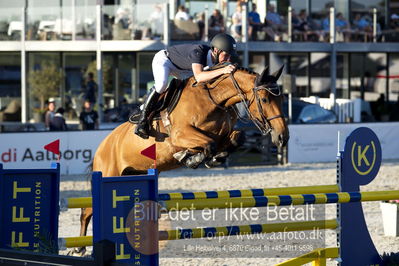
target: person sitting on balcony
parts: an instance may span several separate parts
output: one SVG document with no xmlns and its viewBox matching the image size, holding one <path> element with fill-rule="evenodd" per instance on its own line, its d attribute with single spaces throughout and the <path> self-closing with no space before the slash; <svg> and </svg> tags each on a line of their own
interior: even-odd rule
<svg viewBox="0 0 399 266">
<path fill-rule="evenodd" d="M 265 22 L 266 26 L 275 34 L 274 39 L 276 41 L 280 41 L 282 33 L 286 33 L 288 28 L 283 22 L 279 14 L 275 12 L 275 6 L 273 5 L 269 5 L 268 7 L 268 11 L 266 15 Z"/>
<path fill-rule="evenodd" d="M 231 32 L 233 36 L 236 40 L 240 40 L 242 36 L 242 7 L 240 3 L 237 3 L 236 9 L 232 16 L 232 19 Z"/>
<path fill-rule="evenodd" d="M 362 17 L 360 13 L 356 13 L 354 21 L 353 19 L 354 40 L 357 41 L 362 40 L 358 37 L 363 37 L 362 41 L 367 41 L 368 37 L 371 37 L 372 33 L 372 25 L 369 18 L 367 16 L 363 16 Z"/>
<path fill-rule="evenodd" d="M 224 18 L 219 9 L 215 9 L 209 19 L 209 38 L 213 38 L 216 34 L 221 33 L 225 31 L 224 20 Z"/>
<path fill-rule="evenodd" d="M 149 138 L 149 115 L 153 112 L 160 95 L 167 90 L 168 80 L 169 74 L 179 79 L 185 79 L 193 75 L 197 82 L 205 82 L 224 74 L 232 73 L 237 67 L 232 64 L 214 70 L 204 71 L 204 67 L 210 67 L 216 64 L 226 62 L 231 62 L 232 58 L 236 56 L 236 42 L 233 37 L 227 34 L 222 33 L 215 36 L 211 41 L 210 46 L 201 44 L 183 44 L 172 46 L 155 54 L 152 63 L 152 67 L 155 83 L 151 89 L 143 105 L 137 126 L 134 133 L 145 139 Z"/>
<path fill-rule="evenodd" d="M 155 5 L 154 11 L 150 14 L 150 18 L 149 21 L 151 25 L 151 29 L 152 37 L 155 39 L 160 39 L 160 38 L 163 34 L 163 27 L 164 19 L 164 15 L 162 11 L 162 8 L 159 4 Z"/>
<path fill-rule="evenodd" d="M 259 13 L 256 11 L 257 7 L 253 2 L 252 7 L 252 11 L 248 13 L 249 33 L 248 32 L 250 40 L 257 40 L 258 38 L 257 36 L 258 32 L 262 31 L 264 26 L 262 22 L 261 21 Z"/>
<path fill-rule="evenodd" d="M 335 21 L 336 30 L 338 34 L 337 39 L 344 41 L 349 41 L 350 27 L 350 25 L 348 21 L 346 21 L 346 20 L 341 12 L 337 13 Z"/>
<path fill-rule="evenodd" d="M 186 6 L 181 5 L 178 7 L 178 11 L 175 15 L 175 20 L 182 20 L 187 21 L 191 19 L 190 15 L 188 13 L 186 8 L 184 7 Z"/>
</svg>

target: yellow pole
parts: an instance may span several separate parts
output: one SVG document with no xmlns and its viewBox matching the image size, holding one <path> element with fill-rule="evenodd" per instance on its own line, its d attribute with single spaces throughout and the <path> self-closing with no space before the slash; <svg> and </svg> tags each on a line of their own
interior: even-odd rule
<svg viewBox="0 0 399 266">
<path fill-rule="evenodd" d="M 67 207 L 70 208 L 85 208 L 92 207 L 92 198 L 90 197 L 81 197 L 79 198 L 68 198 L 67 201 Z"/>
<path fill-rule="evenodd" d="M 160 202 L 163 208 L 162 212 L 172 211 L 187 210 L 219 209 L 234 208 L 263 207 L 272 205 L 273 206 L 292 205 L 315 204 L 338 203 L 343 203 L 365 201 L 381 201 L 386 200 L 399 199 L 399 190 L 392 191 L 355 192 L 322 193 L 312 194 L 299 194 L 272 196 L 248 197 L 221 199 L 205 199 L 183 200 L 175 200 Z"/>
</svg>

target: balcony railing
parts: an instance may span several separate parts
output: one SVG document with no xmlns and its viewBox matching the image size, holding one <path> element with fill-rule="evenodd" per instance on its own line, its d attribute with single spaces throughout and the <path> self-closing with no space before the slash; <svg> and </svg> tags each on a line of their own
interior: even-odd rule
<svg viewBox="0 0 399 266">
<path fill-rule="evenodd" d="M 289 6 L 286 17 L 274 12 L 267 12 L 265 23 L 254 23 L 245 4 L 242 9 L 241 21 L 229 18 L 222 18 L 223 25 L 215 25 L 214 10 L 206 10 L 187 20 L 175 19 L 174 14 L 169 16 L 167 4 L 151 4 L 143 3 L 136 5 L 107 5 L 101 6 L 101 16 L 97 18 L 95 6 L 78 5 L 76 1 L 72 1 L 76 5 L 68 6 L 52 6 L 45 8 L 29 7 L 25 9 L 21 8 L 2 8 L 0 15 L 0 40 L 7 41 L 20 41 L 23 25 L 22 15 L 26 17 L 26 41 L 38 40 L 43 41 L 61 40 L 65 41 L 76 40 L 96 40 L 96 20 L 101 19 L 101 40 L 143 40 L 184 41 L 201 40 L 206 41 L 219 32 L 226 32 L 232 34 L 239 42 L 252 41 L 295 42 L 330 42 L 332 36 L 331 31 L 335 33 L 335 42 L 399 42 L 399 19 L 391 16 L 391 24 L 383 30 L 377 22 L 379 17 L 376 8 L 372 9 L 368 14 L 357 14 L 350 23 L 332 9 L 331 13 L 319 18 L 311 18 L 303 11 L 297 13 Z"/>
</svg>

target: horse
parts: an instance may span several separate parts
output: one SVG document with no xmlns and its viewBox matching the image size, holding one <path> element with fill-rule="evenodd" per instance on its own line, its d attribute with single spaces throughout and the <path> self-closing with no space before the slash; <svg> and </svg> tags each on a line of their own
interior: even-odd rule
<svg viewBox="0 0 399 266">
<path fill-rule="evenodd" d="M 240 132 L 233 129 L 238 116 L 235 104 L 242 102 L 247 115 L 264 135 L 271 133 L 272 143 L 279 147 L 285 146 L 289 138 L 288 128 L 282 111 L 283 95 L 277 82 L 283 70 L 283 66 L 270 76 L 268 68 L 264 69 L 261 75 L 244 68 L 237 68 L 235 72 L 223 75 L 206 83 L 197 83 L 194 77 L 188 79 L 182 91 L 180 99 L 174 109 L 169 115 L 168 121 L 170 125 L 166 126 L 158 121 L 152 121 L 151 135 L 149 139 L 143 139 L 134 134 L 135 124 L 126 122 L 114 129 L 100 144 L 95 154 L 93 162 L 93 171 L 101 171 L 104 177 L 128 175 L 145 174 L 149 168 L 153 167 L 153 160 L 142 156 L 140 152 L 156 142 L 156 164 L 159 172 L 174 169 L 185 165 L 195 169 L 199 164 L 204 163 L 208 166 L 218 165 L 226 156 L 226 150 L 237 145 Z M 81 216 L 81 236 L 86 235 L 88 224 L 92 215 L 92 208 L 83 208 Z"/>
</svg>

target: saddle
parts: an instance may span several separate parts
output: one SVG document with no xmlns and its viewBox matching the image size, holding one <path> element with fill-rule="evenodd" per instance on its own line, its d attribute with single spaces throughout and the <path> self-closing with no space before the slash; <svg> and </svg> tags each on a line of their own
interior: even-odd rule
<svg viewBox="0 0 399 266">
<path fill-rule="evenodd" d="M 153 120 L 162 120 L 161 116 L 161 112 L 165 110 L 169 115 L 173 111 L 177 104 L 181 96 L 183 90 L 188 80 L 184 80 L 172 79 L 166 92 L 161 95 L 159 100 L 155 108 L 155 111 L 150 114 L 149 118 Z M 137 124 L 140 116 L 141 110 L 138 108 L 130 115 L 129 120 L 130 123 Z"/>
</svg>

